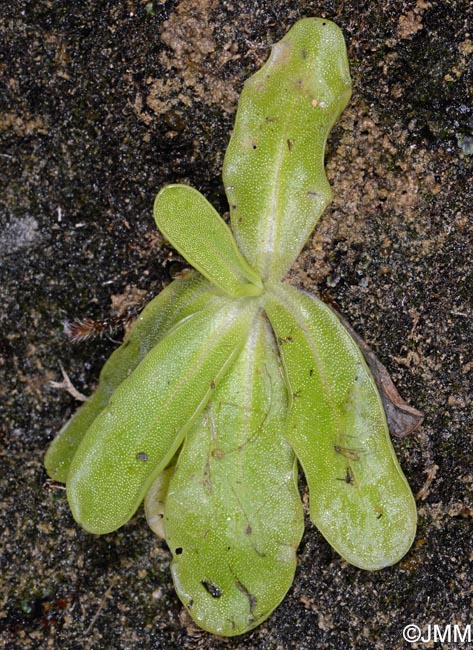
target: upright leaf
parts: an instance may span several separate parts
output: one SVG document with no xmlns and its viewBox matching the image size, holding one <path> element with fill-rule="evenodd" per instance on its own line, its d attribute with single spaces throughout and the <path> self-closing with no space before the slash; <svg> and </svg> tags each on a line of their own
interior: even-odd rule
<svg viewBox="0 0 473 650">
<path fill-rule="evenodd" d="M 266 320 L 261 318 L 252 331 L 243 352 L 215 393 L 205 412 L 187 436 L 170 483 L 164 510 L 166 540 L 173 554 L 172 573 L 177 592 L 190 614 L 201 627 L 215 634 L 230 635 L 242 634 L 262 622 L 280 602 L 292 583 L 296 564 L 296 550 L 303 532 L 303 514 L 297 487 L 297 471 L 294 454 L 284 439 L 287 394 L 278 363 L 276 346 Z"/>
<path fill-rule="evenodd" d="M 256 296 L 262 294 L 262 284 L 258 274 L 253 271 L 241 254 L 231 231 L 209 202 L 194 188 L 184 185 L 167 185 L 159 192 L 155 200 L 154 209 L 154 217 L 159 229 L 184 258 L 206 277 L 230 296 Z"/>
<path fill-rule="evenodd" d="M 224 159 L 223 178 L 230 207 L 232 228 L 241 251 L 263 280 L 277 281 L 283 277 L 299 253 L 323 211 L 331 199 L 331 191 L 324 171 L 324 148 L 329 131 L 348 101 L 351 93 L 351 84 L 344 40 L 341 30 L 332 22 L 318 18 L 307 18 L 297 22 L 280 42 L 274 45 L 268 62 L 246 82 L 240 98 L 234 130 Z"/>
<path fill-rule="evenodd" d="M 411 546 L 416 531 L 416 507 L 409 486 L 399 466 L 390 439 L 382 403 L 373 378 L 364 361 L 362 354 L 334 313 L 320 301 L 289 287 L 273 286 L 265 302 L 267 313 L 276 335 L 293 400 L 287 430 L 287 438 L 302 465 L 310 490 L 310 517 L 330 543 L 346 560 L 364 569 L 375 570 L 397 562 Z"/>
<path fill-rule="evenodd" d="M 246 339 L 253 317 L 255 306 L 226 300 L 222 298 L 219 305 L 213 304 L 199 312 L 191 315 L 158 342 L 133 372 L 114 392 L 107 406 L 92 423 L 73 458 L 67 478 L 67 494 L 73 515 L 86 530 L 96 533 L 109 533 L 127 522 L 137 509 L 151 483 L 166 466 L 181 443 L 185 434 L 212 394 Z"/>
<path fill-rule="evenodd" d="M 192 272 L 183 278 L 175 280 L 146 306 L 137 319 L 121 346 L 114 351 L 101 370 L 97 389 L 62 428 L 50 445 L 45 456 L 45 466 L 49 476 L 56 481 L 65 482 L 72 459 L 83 437 L 98 414 L 106 407 L 113 392 L 131 373 L 144 357 L 171 328 L 182 319 L 199 310 L 217 298 L 212 294 L 212 285 L 198 273 Z"/>
</svg>

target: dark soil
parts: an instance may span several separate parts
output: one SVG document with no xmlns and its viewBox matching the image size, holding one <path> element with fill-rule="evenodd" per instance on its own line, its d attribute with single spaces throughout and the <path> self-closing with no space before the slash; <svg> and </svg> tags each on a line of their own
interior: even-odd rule
<svg viewBox="0 0 473 650">
<path fill-rule="evenodd" d="M 472 528 L 473 206 L 473 5 L 465 0 L 373 2 L 201 0 L 73 2 L 13 0 L 0 8 L 0 182 L 0 326 L 1 538 L 0 637 L 7 648 L 109 649 L 254 648 L 398 649 L 410 646 L 401 639 L 404 625 L 415 622 L 426 635 L 429 625 L 471 624 Z M 156 233 L 151 207 L 157 190 L 167 182 L 188 182 L 203 192 L 222 213 L 227 208 L 219 174 L 242 83 L 268 56 L 269 48 L 300 16 L 319 15 L 335 20 L 346 34 L 354 82 L 353 99 L 331 134 L 327 154 L 328 174 L 336 196 L 291 274 L 290 280 L 334 303 L 385 363 L 404 398 L 426 414 L 424 426 L 410 437 L 393 439 L 400 462 L 418 499 L 419 525 L 416 542 L 401 564 L 372 574 L 346 564 L 309 523 L 299 551 L 299 564 L 292 590 L 274 614 L 252 633 L 232 640 L 215 639 L 191 624 L 173 590 L 167 547 L 152 536 L 141 510 L 131 523 L 111 535 L 96 537 L 83 532 L 73 521 L 63 491 L 47 485 L 42 457 L 51 439 L 78 404 L 67 392 L 51 388 L 49 381 L 61 379 L 61 364 L 79 391 L 92 392 L 101 366 L 117 343 L 108 336 L 75 345 L 62 333 L 64 319 L 108 319 L 120 303 L 139 307 L 185 265 Z M 412 648 L 433 647 L 421 641 Z"/>
</svg>

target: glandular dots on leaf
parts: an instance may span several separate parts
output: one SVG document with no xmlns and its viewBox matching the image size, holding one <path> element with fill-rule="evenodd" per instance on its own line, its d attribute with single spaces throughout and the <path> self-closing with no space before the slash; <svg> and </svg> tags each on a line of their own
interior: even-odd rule
<svg viewBox="0 0 473 650">
<path fill-rule="evenodd" d="M 125 341 L 104 366 L 97 391 L 61 431 L 48 449 L 45 464 L 52 479 L 65 482 L 73 516 L 87 531 L 106 534 L 127 523 L 144 498 L 146 518 L 155 534 L 165 539 L 173 553 L 171 569 L 177 593 L 196 623 L 213 634 L 232 636 L 248 632 L 271 614 L 292 584 L 304 520 L 297 484 L 299 462 L 309 485 L 311 519 L 336 550 L 354 565 L 373 571 L 398 561 L 411 546 L 417 524 L 414 499 L 392 449 L 382 404 L 373 378 L 356 344 L 336 316 L 322 302 L 281 283 L 332 196 L 324 168 L 325 143 L 332 126 L 350 98 L 351 84 L 345 44 L 340 28 L 325 19 L 309 18 L 299 21 L 273 49 L 267 63 L 245 83 L 224 164 L 223 178 L 230 209 L 231 230 L 200 192 L 181 183 L 164 187 L 155 199 L 154 217 L 164 236 L 196 270 L 180 276 L 144 309 Z M 181 130 L 181 116 L 167 115 L 168 126 Z M 84 320 L 79 328 L 83 333 L 98 327 Z"/>
</svg>

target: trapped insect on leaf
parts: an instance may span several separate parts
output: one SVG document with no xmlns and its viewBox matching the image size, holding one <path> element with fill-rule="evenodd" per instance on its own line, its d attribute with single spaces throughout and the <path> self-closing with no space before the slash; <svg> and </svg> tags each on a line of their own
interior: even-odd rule
<svg viewBox="0 0 473 650">
<path fill-rule="evenodd" d="M 45 464 L 51 478 L 66 483 L 67 495 L 75 520 L 89 532 L 105 534 L 125 525 L 145 499 L 146 516 L 152 529 L 166 541 L 173 555 L 171 570 L 177 594 L 198 625 L 215 634 L 231 636 L 244 633 L 261 623 L 282 601 L 294 578 L 297 550 L 303 531 L 303 515 L 297 473 L 302 467 L 309 489 L 311 520 L 343 558 L 362 569 L 377 570 L 397 562 L 410 548 L 417 525 L 414 499 L 393 451 L 380 393 L 361 352 L 335 313 L 319 300 L 282 282 L 332 196 L 323 165 L 327 134 L 350 98 L 351 84 L 344 40 L 340 29 L 327 19 L 307 18 L 299 21 L 273 49 L 267 63 L 245 83 L 224 164 L 223 179 L 230 207 L 231 230 L 198 190 L 179 184 L 164 187 L 155 198 L 154 215 L 159 229 L 196 271 L 175 280 L 145 308 L 122 345 L 103 366 L 97 391 L 62 429 L 47 451 Z"/>
</svg>

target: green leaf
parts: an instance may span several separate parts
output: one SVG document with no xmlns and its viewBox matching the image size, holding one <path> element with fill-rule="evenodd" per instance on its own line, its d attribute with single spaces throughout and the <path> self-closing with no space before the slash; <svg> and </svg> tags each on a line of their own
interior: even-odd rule
<svg viewBox="0 0 473 650">
<path fill-rule="evenodd" d="M 75 519 L 87 530 L 94 533 L 109 533 L 127 522 L 136 510 L 154 479 L 166 466 L 181 443 L 185 434 L 206 403 L 245 342 L 255 309 L 255 304 L 221 298 L 219 302 L 189 316 L 167 334 L 146 356 L 134 371 L 114 392 L 107 407 L 96 417 L 81 443 L 72 461 L 66 483 L 68 499 Z"/>
<path fill-rule="evenodd" d="M 280 602 L 292 583 L 296 565 L 296 550 L 303 532 L 303 514 L 297 487 L 297 469 L 294 455 L 283 436 L 287 406 L 287 394 L 278 361 L 276 345 L 266 319 L 260 318 L 238 360 L 220 385 L 204 413 L 187 436 L 170 483 L 164 510 L 166 540 L 173 554 L 172 573 L 177 593 L 198 625 L 215 634 L 231 636 L 244 633 L 262 622 Z"/>
<path fill-rule="evenodd" d="M 184 185 L 168 185 L 159 192 L 155 200 L 154 209 L 154 217 L 158 227 L 164 235 L 184 258 L 207 278 L 229 295 L 234 297 L 247 296 L 259 296 L 262 292 L 262 284 L 258 274 L 253 271 L 240 252 L 231 231 L 209 202 L 194 188 Z"/>
<path fill-rule="evenodd" d="M 166 538 L 164 527 L 164 519 L 165 503 L 170 482 L 175 470 L 177 459 L 171 462 L 157 477 L 153 482 L 145 496 L 144 504 L 145 514 L 148 525 L 158 538 L 165 540 Z"/>
<path fill-rule="evenodd" d="M 346 560 L 364 569 L 375 570 L 395 563 L 407 552 L 412 543 L 416 528 L 416 507 L 410 488 L 399 466 L 390 439 L 382 403 L 372 376 L 359 349 L 333 312 L 322 302 L 287 286 L 273 286 L 265 301 L 266 310 L 276 335 L 293 401 L 288 421 L 287 438 L 303 467 L 310 491 L 310 517 L 330 543 Z"/>
<path fill-rule="evenodd" d="M 114 351 L 101 370 L 97 389 L 75 413 L 60 431 L 49 446 L 45 458 L 45 466 L 49 476 L 56 481 L 65 482 L 72 459 L 82 439 L 98 414 L 106 407 L 113 392 L 131 373 L 150 350 L 172 327 L 182 319 L 199 310 L 215 298 L 212 294 L 212 285 L 199 274 L 191 272 L 184 278 L 175 280 L 146 306 L 137 319 L 121 346 Z"/>
<path fill-rule="evenodd" d="M 331 191 L 324 171 L 324 148 L 329 131 L 350 98 L 351 84 L 345 44 L 341 30 L 333 22 L 318 18 L 307 18 L 297 22 L 280 42 L 274 45 L 268 62 L 246 82 L 239 102 L 235 126 L 224 161 L 223 179 L 230 207 L 232 228 L 241 251 L 263 280 L 277 281 L 284 276 L 304 245 L 321 214 L 331 199 Z"/>
<path fill-rule="evenodd" d="M 169 287 L 145 309 L 130 335 L 104 366 L 97 391 L 64 428 L 48 450 L 46 464 L 50 477 L 65 481 L 72 514 L 88 532 L 109 533 L 130 520 L 144 497 L 147 520 L 157 535 L 165 536 L 173 554 L 172 573 L 177 593 L 197 624 L 212 633 L 229 636 L 245 633 L 263 621 L 281 601 L 292 583 L 304 521 L 297 486 L 297 456 L 310 486 L 310 518 L 344 558 L 363 569 L 375 570 L 398 561 L 410 547 L 416 530 L 416 504 L 392 448 L 380 395 L 359 349 L 333 312 L 318 300 L 279 283 L 302 248 L 332 195 L 324 170 L 324 150 L 329 131 L 350 97 L 351 85 L 344 41 L 340 28 L 325 19 L 301 19 L 273 49 L 268 63 L 245 84 L 223 170 L 235 237 L 203 195 L 184 185 L 166 186 L 155 199 L 155 219 L 163 234 L 205 278 L 194 273 Z"/>
</svg>

